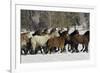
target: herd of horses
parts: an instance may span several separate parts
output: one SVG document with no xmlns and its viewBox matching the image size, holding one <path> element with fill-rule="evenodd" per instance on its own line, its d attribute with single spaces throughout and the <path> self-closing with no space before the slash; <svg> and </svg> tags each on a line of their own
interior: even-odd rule
<svg viewBox="0 0 100 73">
<path fill-rule="evenodd" d="M 45 29 L 41 31 L 38 30 L 34 32 L 25 32 L 21 33 L 21 55 L 34 54 L 38 54 L 40 52 L 42 54 L 46 54 L 50 53 L 49 54 L 57 52 L 63 53 L 61 52 L 66 52 L 66 50 L 68 50 L 68 52 L 74 53 L 83 52 L 87 52 L 88 54 L 88 48 L 90 36 L 88 35 L 90 35 L 90 31 L 88 30 L 83 34 L 79 34 L 79 31 L 75 29 L 72 33 L 69 34 L 69 29 L 66 30 L 62 29 L 52 28 L 51 30 L 49 29 Z M 79 45 L 80 43 L 82 46 L 81 50 L 78 49 Z M 67 49 L 66 47 L 66 45 L 68 45 Z"/>
</svg>

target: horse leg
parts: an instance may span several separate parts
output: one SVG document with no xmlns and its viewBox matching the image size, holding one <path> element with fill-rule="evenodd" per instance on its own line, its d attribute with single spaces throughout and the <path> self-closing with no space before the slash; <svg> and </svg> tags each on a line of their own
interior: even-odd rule
<svg viewBox="0 0 100 73">
<path fill-rule="evenodd" d="M 73 46 L 73 52 L 76 52 L 77 54 L 78 50 L 78 44 L 74 43 Z"/>
<path fill-rule="evenodd" d="M 39 49 L 41 53 L 42 55 L 43 53 L 43 51 L 42 51 L 44 47 L 39 47 Z"/>
<path fill-rule="evenodd" d="M 35 49 L 31 48 L 29 51 L 29 52 L 31 55 L 35 54 L 36 48 Z"/>
<path fill-rule="evenodd" d="M 71 50 L 71 47 L 70 49 L 71 45 L 69 43 L 68 45 L 68 52 L 72 51 Z"/>
<path fill-rule="evenodd" d="M 61 51 L 61 53 L 66 51 L 66 49 L 64 45 L 60 47 Z"/>
<path fill-rule="evenodd" d="M 81 53 L 84 49 L 84 44 L 82 44 L 82 46 Z"/>
<path fill-rule="evenodd" d="M 88 45 L 86 48 L 86 52 L 88 53 Z"/>
<path fill-rule="evenodd" d="M 46 55 L 48 52 L 48 51 L 47 47 L 44 47 L 43 50 Z"/>
<path fill-rule="evenodd" d="M 24 48 L 21 48 L 21 55 L 24 55 L 25 51 Z"/>
<path fill-rule="evenodd" d="M 24 48 L 22 50 L 21 48 L 21 53 L 22 55 L 26 55 L 28 53 L 28 49 Z M 24 53 L 23 54 L 23 52 L 24 52 Z"/>
<path fill-rule="evenodd" d="M 41 47 L 40 51 L 42 55 L 43 54 L 42 49 Z"/>
<path fill-rule="evenodd" d="M 60 48 L 61 49 L 60 53 L 64 52 L 63 51 L 63 50 L 64 49 Z"/>
<path fill-rule="evenodd" d="M 25 52 L 25 56 L 28 52 L 28 49 L 26 47 Z"/>
<path fill-rule="evenodd" d="M 75 47 L 72 43 L 71 45 L 71 48 L 72 52 L 70 53 L 76 52 L 75 51 Z"/>
<path fill-rule="evenodd" d="M 86 51 L 88 54 L 88 43 L 86 46 Z"/>
<path fill-rule="evenodd" d="M 55 52 L 58 52 L 59 50 L 60 49 L 55 47 Z"/>
<path fill-rule="evenodd" d="M 71 49 L 70 50 L 72 54 L 74 52 L 72 43 L 71 45 Z"/>
<path fill-rule="evenodd" d="M 66 52 L 66 47 L 64 45 L 63 52 Z"/>
<path fill-rule="evenodd" d="M 78 44 L 76 44 L 75 46 L 75 50 L 78 54 L 79 51 L 78 48 Z"/>
<path fill-rule="evenodd" d="M 83 51 L 84 52 L 86 52 L 87 48 L 87 44 L 84 44 L 85 48 Z"/>
<path fill-rule="evenodd" d="M 50 47 L 48 51 L 50 55 L 52 51 L 52 48 L 51 49 Z"/>
<path fill-rule="evenodd" d="M 40 49 L 41 52 L 41 48 L 39 47 L 38 46 L 35 50 L 35 53 L 33 54 L 37 54 Z"/>
<path fill-rule="evenodd" d="M 31 49 L 29 51 L 31 55 L 35 54 L 36 48 L 36 42 L 32 42 Z"/>
<path fill-rule="evenodd" d="M 83 52 L 87 52 L 87 45 L 85 43 L 85 50 L 84 48 Z"/>
<path fill-rule="evenodd" d="M 36 53 L 35 52 L 33 49 L 29 49 L 31 50 L 29 51 L 31 55 Z"/>
</svg>

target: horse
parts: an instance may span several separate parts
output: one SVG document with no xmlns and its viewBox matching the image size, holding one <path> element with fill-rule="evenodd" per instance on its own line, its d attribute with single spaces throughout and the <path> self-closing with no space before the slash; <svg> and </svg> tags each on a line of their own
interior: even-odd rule
<svg viewBox="0 0 100 73">
<path fill-rule="evenodd" d="M 37 35 L 36 34 L 32 36 L 31 43 L 32 44 L 32 51 L 31 54 L 37 54 L 38 53 L 38 50 L 41 50 L 42 51 L 43 48 L 45 54 L 46 53 L 45 51 L 46 51 L 46 49 L 44 49 L 44 47 L 46 48 L 45 46 L 46 46 L 46 43 L 48 41 L 48 39 L 53 38 L 53 37 L 58 37 L 59 35 L 58 31 L 56 31 L 55 29 L 52 29 L 51 32 L 49 34 L 45 34 L 45 35 Z M 38 48 L 40 48 L 38 49 Z M 42 47 L 42 48 L 41 47 Z"/>
<path fill-rule="evenodd" d="M 65 44 L 68 44 L 68 49 L 69 53 L 71 50 L 73 54 L 73 52 L 78 52 L 77 45 L 77 43 L 75 43 L 75 37 L 74 39 L 75 35 L 79 34 L 79 31 L 78 30 L 74 30 L 73 32 L 69 34 L 69 40 L 67 40 L 66 39 Z M 69 48 L 70 46 L 70 50 Z"/>
<path fill-rule="evenodd" d="M 51 54 L 52 51 L 56 51 L 56 48 L 60 49 L 60 51 L 61 53 L 65 51 L 65 40 L 67 37 L 67 35 L 68 31 L 64 31 L 59 37 L 50 38 L 47 42 L 48 52 Z M 59 50 L 58 49 L 58 51 L 59 51 Z"/>
<path fill-rule="evenodd" d="M 27 45 L 30 40 L 29 40 L 28 36 L 29 32 L 24 32 L 22 33 L 21 34 L 21 39 L 20 37 L 21 41 L 21 53 L 22 55 L 26 55 L 28 52 L 28 47 L 27 49 L 28 46 Z"/>
<path fill-rule="evenodd" d="M 84 51 L 88 52 L 88 47 L 90 39 L 90 31 L 86 31 L 83 36 L 84 37 L 84 41 L 85 41 L 82 46 L 84 47 L 81 49 L 81 51 L 86 52 Z"/>
<path fill-rule="evenodd" d="M 78 31 L 79 30 L 75 30 L 74 32 L 70 34 L 70 42 L 72 53 L 75 52 L 79 52 L 78 47 L 79 44 L 82 44 L 83 48 L 81 51 L 83 51 L 84 47 L 85 47 L 84 53 L 85 51 L 88 52 L 88 48 L 89 38 L 89 31 L 87 31 L 84 35 L 80 35 Z"/>
</svg>

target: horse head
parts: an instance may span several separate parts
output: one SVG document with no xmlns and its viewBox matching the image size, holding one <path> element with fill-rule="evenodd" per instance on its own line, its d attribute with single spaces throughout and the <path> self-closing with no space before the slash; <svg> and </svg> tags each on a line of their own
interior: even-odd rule
<svg viewBox="0 0 100 73">
<path fill-rule="evenodd" d="M 50 33 L 49 35 L 51 35 L 51 37 L 56 37 L 60 36 L 58 32 L 59 31 L 55 29 L 57 28 L 53 28 Z"/>
</svg>

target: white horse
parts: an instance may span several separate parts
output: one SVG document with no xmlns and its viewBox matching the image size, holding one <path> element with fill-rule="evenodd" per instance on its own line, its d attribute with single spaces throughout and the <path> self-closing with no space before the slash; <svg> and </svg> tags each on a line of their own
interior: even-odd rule
<svg viewBox="0 0 100 73">
<path fill-rule="evenodd" d="M 58 32 L 59 31 L 55 31 L 49 34 L 42 35 L 38 35 L 32 36 L 31 41 L 32 47 L 34 52 L 36 49 L 38 48 L 36 47 L 41 47 L 46 46 L 46 42 L 49 41 L 47 40 L 51 38 L 60 36 Z"/>
</svg>

